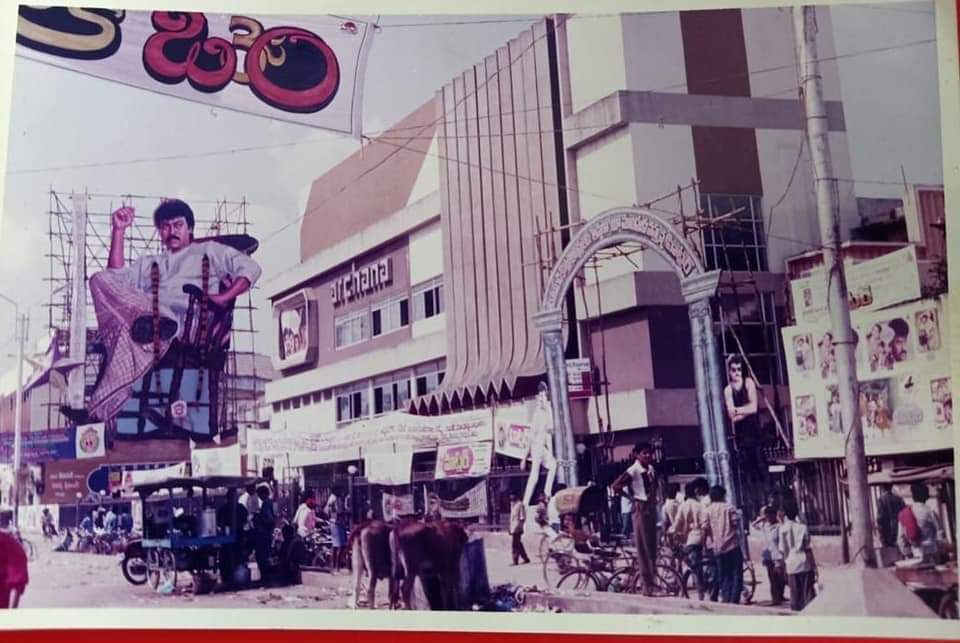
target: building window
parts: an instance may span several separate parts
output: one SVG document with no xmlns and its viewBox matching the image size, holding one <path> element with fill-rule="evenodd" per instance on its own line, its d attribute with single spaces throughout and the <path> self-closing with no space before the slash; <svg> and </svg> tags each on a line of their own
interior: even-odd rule
<svg viewBox="0 0 960 643">
<path fill-rule="evenodd" d="M 407 299 L 402 299 L 386 303 L 372 310 L 371 316 L 372 336 L 374 337 L 389 333 L 409 325 L 409 303 Z"/>
<path fill-rule="evenodd" d="M 281 410 L 281 403 L 279 402 L 274 402 L 272 405 L 273 412 L 279 413 Z"/>
<path fill-rule="evenodd" d="M 760 293 L 750 292 L 736 295 L 723 294 L 713 300 L 715 326 L 725 361 L 728 356 L 739 353 L 738 339 L 759 383 L 763 385 L 777 385 L 785 383 L 785 378 L 777 316 L 773 293 L 767 292 Z M 720 305 L 723 310 L 722 323 L 719 311 Z"/>
<path fill-rule="evenodd" d="M 767 270 L 767 261 L 761 202 L 760 196 L 746 196 L 703 194 L 701 198 L 701 207 L 707 218 L 717 223 L 703 227 L 703 246 L 705 263 L 708 270 L 714 269 L 758 272 Z"/>
<path fill-rule="evenodd" d="M 421 396 L 426 395 L 438 388 L 443 379 L 445 372 L 445 360 L 441 360 L 423 365 L 415 369 L 415 377 L 416 395 Z"/>
<path fill-rule="evenodd" d="M 335 348 L 339 349 L 360 343 L 368 339 L 368 325 L 366 312 L 335 320 Z"/>
<path fill-rule="evenodd" d="M 323 396 L 322 397 L 322 392 L 318 391 L 312 393 L 312 402 L 316 404 L 322 402 Z"/>
<path fill-rule="evenodd" d="M 417 321 L 435 316 L 443 312 L 443 287 L 442 278 L 437 278 L 420 287 L 415 290 L 413 295 L 414 305 L 414 320 Z"/>
<path fill-rule="evenodd" d="M 410 399 L 410 379 L 405 375 L 396 374 L 374 380 L 373 397 L 373 413 L 377 415 L 405 408 Z"/>
<path fill-rule="evenodd" d="M 345 388 L 338 392 L 336 397 L 337 403 L 337 423 L 343 423 L 353 421 L 369 416 L 369 391 L 365 383 Z"/>
</svg>

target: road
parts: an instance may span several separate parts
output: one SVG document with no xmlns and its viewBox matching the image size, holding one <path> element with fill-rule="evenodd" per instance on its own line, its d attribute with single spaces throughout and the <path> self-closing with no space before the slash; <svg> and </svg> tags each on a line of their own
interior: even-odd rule
<svg viewBox="0 0 960 643">
<path fill-rule="evenodd" d="M 304 572 L 304 585 L 283 588 L 257 589 L 194 596 L 189 589 L 189 576 L 178 574 L 178 592 L 168 595 L 157 594 L 148 586 L 132 586 L 121 575 L 118 556 L 52 552 L 49 546 L 41 543 L 39 559 L 30 564 L 30 583 L 21 603 L 24 608 L 47 607 L 182 608 L 190 607 L 231 608 L 283 608 L 302 609 L 313 608 L 334 609 L 347 608 L 352 591 L 352 575 L 346 572 L 336 574 L 317 572 Z M 485 547 L 488 573 L 492 586 L 507 584 L 545 587 L 541 565 L 535 561 L 527 565 L 511 566 L 508 546 L 503 539 L 494 539 Z M 762 566 L 759 571 L 756 601 L 761 602 L 770 600 Z M 386 601 L 386 584 L 378 585 L 378 605 Z"/>
</svg>

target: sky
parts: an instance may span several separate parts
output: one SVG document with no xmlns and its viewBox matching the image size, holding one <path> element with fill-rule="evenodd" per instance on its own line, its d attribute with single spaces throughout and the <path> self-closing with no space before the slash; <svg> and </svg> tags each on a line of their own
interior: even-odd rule
<svg viewBox="0 0 960 643">
<path fill-rule="evenodd" d="M 218 109 L 82 76 L 18 58 L 15 67 L 3 218 L 0 222 L 0 292 L 30 309 L 32 340 L 44 333 L 48 295 L 47 232 L 48 190 L 117 194 L 176 195 L 188 201 L 247 199 L 252 235 L 267 239 L 255 256 L 264 268 L 264 282 L 297 262 L 299 257 L 298 226 L 312 181 L 360 147 L 358 141 L 316 129 Z M 895 183 L 901 180 L 901 164 L 909 182 L 942 183 L 942 174 L 935 44 L 899 48 L 902 44 L 935 37 L 933 3 L 921 3 L 833 8 L 834 37 L 838 54 L 892 46 L 891 51 L 839 60 L 854 179 Z M 383 16 L 370 53 L 364 87 L 363 132 L 381 131 L 429 99 L 441 85 L 519 33 L 531 17 Z M 0 375 L 15 364 L 12 307 L 0 305 Z M 897 185 L 865 182 L 856 188 L 860 196 L 900 196 Z M 268 328 L 270 314 L 262 294 L 255 295 L 258 328 Z M 130 161 L 205 153 L 201 158 L 140 162 Z M 273 146 L 259 151 L 205 155 L 235 148 Z M 43 170 L 47 168 L 121 162 L 107 166 Z M 201 215 L 209 215 L 211 206 L 201 204 L 194 208 Z M 477 24 L 435 24 L 478 20 Z M 259 349 L 267 347 L 261 333 Z"/>
</svg>

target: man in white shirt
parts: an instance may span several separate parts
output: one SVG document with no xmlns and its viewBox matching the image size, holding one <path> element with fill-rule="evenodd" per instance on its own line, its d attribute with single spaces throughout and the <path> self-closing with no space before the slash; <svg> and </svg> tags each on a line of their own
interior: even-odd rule
<svg viewBox="0 0 960 643">
<path fill-rule="evenodd" d="M 654 565 L 657 547 L 658 481 L 653 465 L 653 451 L 649 444 L 638 442 L 633 451 L 635 462 L 613 482 L 614 493 L 620 494 L 625 488 L 633 501 L 633 513 L 632 517 L 635 543 L 637 547 L 637 557 L 644 588 L 644 594 L 649 595 L 653 592 L 654 578 Z"/>
<path fill-rule="evenodd" d="M 697 499 L 697 487 L 694 482 L 688 482 L 684 488 L 685 499 L 680 504 L 673 521 L 669 527 L 669 534 L 677 538 L 682 543 L 687 563 L 694 572 L 700 601 L 704 599 L 704 589 L 702 560 L 704 539 L 707 519 L 705 508 Z"/>
<path fill-rule="evenodd" d="M 557 462 L 553 453 L 553 442 L 554 422 L 548 394 L 549 389 L 546 383 L 539 383 L 536 406 L 531 419 L 531 433 L 528 452 L 521 460 L 521 469 L 525 468 L 528 455 L 531 461 L 531 467 L 523 497 L 524 506 L 529 505 L 540 474 L 541 465 L 547 469 L 547 476 L 544 487 L 544 493 L 548 496 L 552 496 L 557 466 Z"/>
<path fill-rule="evenodd" d="M 307 496 L 299 506 L 295 514 L 293 522 L 296 526 L 299 537 L 304 538 L 308 536 L 315 528 L 316 524 L 315 501 L 312 496 Z"/>
<path fill-rule="evenodd" d="M 99 334 L 106 348 L 106 363 L 98 385 L 91 395 L 88 409 L 61 408 L 62 412 L 74 421 L 111 420 L 131 395 L 132 387 L 166 352 L 183 323 L 190 299 L 184 289 L 186 285 L 201 287 L 204 273 L 212 289 L 208 296 L 210 307 L 225 307 L 251 288 L 261 274 L 261 268 L 247 255 L 224 244 L 214 242 L 194 243 L 194 215 L 189 206 L 181 200 L 163 200 L 154 212 L 153 221 L 166 252 L 160 255 L 144 255 L 125 266 L 125 232 L 134 222 L 134 208 L 122 207 L 112 213 L 112 231 L 107 269 L 93 275 L 88 282 L 97 318 Z M 216 285 L 222 282 L 227 286 L 225 291 L 216 293 Z"/>
<path fill-rule="evenodd" d="M 816 566 L 809 533 L 807 526 L 798 521 L 798 508 L 795 501 L 787 500 L 784 504 L 784 512 L 785 518 L 778 531 L 778 540 L 781 554 L 783 555 L 790 593 L 791 607 L 792 611 L 801 611 L 814 596 L 814 587 L 816 580 Z"/>
</svg>

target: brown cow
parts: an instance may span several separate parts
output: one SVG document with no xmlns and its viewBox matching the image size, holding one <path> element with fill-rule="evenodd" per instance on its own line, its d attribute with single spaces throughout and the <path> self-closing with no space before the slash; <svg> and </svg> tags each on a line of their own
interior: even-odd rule
<svg viewBox="0 0 960 643">
<path fill-rule="evenodd" d="M 362 578 L 364 573 L 368 575 L 367 596 L 368 608 L 375 609 L 375 592 L 377 581 L 384 578 L 388 579 L 390 605 L 394 608 L 397 604 L 397 583 L 392 573 L 393 569 L 390 546 L 390 535 L 392 528 L 382 521 L 374 520 L 360 524 L 353 530 L 348 541 L 348 546 L 352 552 L 354 579 L 354 594 L 352 607 L 359 607 Z"/>
<path fill-rule="evenodd" d="M 402 607 L 410 610 L 414 580 L 419 577 L 425 592 L 429 597 L 433 594 L 432 609 L 455 610 L 458 606 L 458 593 L 460 561 L 464 546 L 468 539 L 466 532 L 460 525 L 444 520 L 434 522 L 399 521 L 395 524 L 389 538 L 394 578 L 402 578 L 400 593 Z"/>
</svg>

